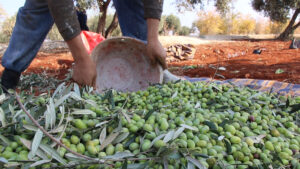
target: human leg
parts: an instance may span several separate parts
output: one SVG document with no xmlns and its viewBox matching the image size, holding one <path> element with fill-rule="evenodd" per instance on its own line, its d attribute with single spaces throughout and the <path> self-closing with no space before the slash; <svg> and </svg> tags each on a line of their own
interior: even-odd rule
<svg viewBox="0 0 300 169">
<path fill-rule="evenodd" d="M 141 40 L 145 42 L 147 41 L 147 25 L 146 21 L 144 17 L 144 12 L 143 1 L 141 0 L 113 0 L 117 13 L 121 29 L 123 36 L 127 36 Z"/>
<path fill-rule="evenodd" d="M 8 89 L 14 89 L 18 83 L 20 75 L 29 65 L 36 55 L 46 36 L 51 28 L 53 24 L 53 20 L 49 11 L 48 6 L 46 0 L 26 0 L 24 6 L 19 9 L 15 26 L 10 40 L 9 45 L 2 58 L 2 65 L 6 68 L 2 75 L 1 84 L 3 88 Z"/>
</svg>

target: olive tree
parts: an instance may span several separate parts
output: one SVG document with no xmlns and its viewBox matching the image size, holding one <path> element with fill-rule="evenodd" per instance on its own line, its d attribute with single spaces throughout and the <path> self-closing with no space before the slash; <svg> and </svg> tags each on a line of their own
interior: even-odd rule
<svg viewBox="0 0 300 169">
<path fill-rule="evenodd" d="M 108 8 L 111 3 L 111 0 L 73 0 L 78 4 L 79 4 L 81 8 L 85 9 L 89 9 L 97 7 L 100 13 L 99 15 L 96 32 L 99 33 L 100 33 L 105 37 L 107 37 L 111 35 L 114 30 L 118 27 L 118 18 L 116 12 L 115 12 L 113 16 L 114 16 L 109 26 L 106 29 L 106 21 Z"/>
<path fill-rule="evenodd" d="M 264 12 L 265 16 L 267 16 L 273 21 L 275 21 L 283 23 L 289 20 L 289 23 L 282 33 L 278 36 L 277 40 L 285 40 L 289 39 L 290 35 L 300 26 L 300 22 L 299 18 L 297 21 L 297 19 L 300 13 L 300 1 L 298 0 L 267 0 L 269 1 L 263 0 L 253 0 L 252 3 L 253 8 L 258 11 Z M 290 18 L 289 14 L 292 13 L 291 17 Z"/>
<path fill-rule="evenodd" d="M 176 16 L 172 14 L 170 15 L 163 15 L 161 19 L 159 30 L 160 34 L 162 34 L 166 35 L 168 32 L 169 31 L 173 31 L 175 33 L 179 33 L 181 26 L 180 19 Z"/>
</svg>

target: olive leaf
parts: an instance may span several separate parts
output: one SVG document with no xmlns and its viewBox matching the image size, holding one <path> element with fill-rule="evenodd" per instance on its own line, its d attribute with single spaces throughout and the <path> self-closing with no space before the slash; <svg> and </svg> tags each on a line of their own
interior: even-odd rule
<svg viewBox="0 0 300 169">
<path fill-rule="evenodd" d="M 27 140 L 23 138 L 20 138 L 21 143 L 27 148 L 30 150 L 31 148 L 31 143 L 32 145 L 31 141 Z M 48 160 L 48 157 L 47 156 L 44 152 L 39 149 L 36 151 L 36 155 L 43 159 L 44 160 Z"/>
<path fill-rule="evenodd" d="M 179 152 L 175 152 L 173 153 L 172 153 L 169 155 L 168 156 L 169 159 L 180 159 L 182 157 L 180 153 Z"/>
<path fill-rule="evenodd" d="M 166 143 L 173 139 L 173 137 L 175 132 L 176 131 L 172 130 L 168 132 L 164 138 L 163 141 L 164 142 Z"/>
<path fill-rule="evenodd" d="M 75 161 L 83 161 L 87 160 L 83 158 L 71 153 L 66 153 L 65 156 L 67 158 L 70 160 Z"/>
<path fill-rule="evenodd" d="M 191 154 L 196 157 L 198 157 L 205 158 L 206 159 L 210 158 L 210 156 L 196 152 Z"/>
<path fill-rule="evenodd" d="M 146 167 L 147 165 L 148 167 L 148 162 L 144 163 L 134 164 L 129 164 L 127 165 L 127 169 L 145 169 Z"/>
<path fill-rule="evenodd" d="M 180 124 L 182 125 L 180 126 L 193 131 L 197 131 L 199 130 L 195 127 L 184 124 Z"/>
<path fill-rule="evenodd" d="M 7 124 L 5 117 L 5 114 L 2 108 L 0 106 L 0 121 L 3 127 L 5 127 Z"/>
<path fill-rule="evenodd" d="M 292 108 L 289 113 L 293 113 L 299 111 L 300 109 L 300 104 L 297 104 L 289 106 Z"/>
<path fill-rule="evenodd" d="M 117 132 L 115 133 L 113 133 L 108 136 L 103 142 L 104 143 L 100 145 L 100 152 L 102 150 L 107 146 L 114 141 L 116 137 L 121 133 Z"/>
<path fill-rule="evenodd" d="M 60 93 L 68 87 L 64 84 L 66 83 L 64 82 L 60 84 L 56 89 L 52 95 L 52 99 L 53 98 L 57 95 L 56 94 Z"/>
<path fill-rule="evenodd" d="M 33 158 L 35 155 L 37 151 L 43 136 L 43 132 L 39 129 L 38 129 L 35 134 L 34 138 L 31 145 L 31 150 L 28 155 L 29 160 L 30 159 L 34 159 Z"/>
<path fill-rule="evenodd" d="M 60 105 L 66 100 L 71 97 L 72 93 L 73 92 L 69 92 L 69 93 L 65 95 L 55 102 L 54 106 L 57 107 Z"/>
<path fill-rule="evenodd" d="M 173 140 L 175 140 L 185 129 L 185 127 L 181 127 L 174 133 Z"/>
<path fill-rule="evenodd" d="M 195 166 L 192 162 L 188 161 L 187 168 L 188 169 L 195 169 Z"/>
<path fill-rule="evenodd" d="M 89 115 L 94 114 L 94 112 L 88 109 L 73 109 L 73 112 L 70 114 L 75 115 Z"/>
<path fill-rule="evenodd" d="M 9 106 L 9 110 L 13 116 L 15 113 L 14 108 L 10 103 Z"/>
<path fill-rule="evenodd" d="M 99 137 L 100 144 L 103 144 L 106 137 L 106 125 L 102 130 Z"/>
<path fill-rule="evenodd" d="M 23 127 L 28 130 L 36 132 L 38 129 L 36 126 L 31 125 L 27 124 L 23 124 Z"/>
<path fill-rule="evenodd" d="M 112 144 L 116 144 L 121 142 L 126 139 L 129 135 L 131 133 L 127 132 L 125 132 L 121 134 L 112 142 Z"/>
<path fill-rule="evenodd" d="M 222 135 L 223 136 L 219 136 L 218 139 L 218 141 L 221 141 L 226 137 Z"/>
<path fill-rule="evenodd" d="M 51 133 L 59 133 L 63 131 L 66 126 L 65 125 L 61 125 L 59 126 L 54 129 L 48 132 Z"/>
<path fill-rule="evenodd" d="M 128 163 L 128 161 L 126 159 L 123 165 L 122 164 L 122 169 L 127 169 Z"/>
<path fill-rule="evenodd" d="M 229 109 L 227 109 L 227 112 L 232 115 L 236 114 L 235 113 L 233 110 Z"/>
<path fill-rule="evenodd" d="M 177 97 L 178 93 L 178 91 L 175 91 L 173 95 L 170 97 L 173 98 Z"/>
<path fill-rule="evenodd" d="M 34 163 L 29 166 L 31 167 L 36 167 L 42 165 L 46 163 L 48 163 L 52 160 L 41 160 L 37 161 Z"/>
<path fill-rule="evenodd" d="M 189 156 L 187 156 L 186 159 L 194 165 L 198 167 L 196 168 L 203 169 L 208 169 L 197 160 Z"/>
<path fill-rule="evenodd" d="M 113 90 L 110 90 L 105 93 L 104 97 L 102 97 L 102 100 L 106 100 L 106 98 L 109 102 L 112 108 L 115 108 L 115 103 L 113 94 Z"/>
<path fill-rule="evenodd" d="M 11 143 L 9 139 L 4 136 L 0 134 L 0 140 L 2 140 L 5 146 L 9 146 Z"/>
<path fill-rule="evenodd" d="M 230 121 L 229 119 L 224 119 L 219 126 L 223 128 L 224 128 L 225 125 L 231 122 Z"/>
<path fill-rule="evenodd" d="M 293 157 L 297 159 L 300 159 L 300 154 L 298 153 L 299 154 L 295 154 Z"/>
<path fill-rule="evenodd" d="M 264 135 L 252 136 L 247 137 L 252 139 L 254 143 L 262 143 L 263 145 L 263 138 L 267 136 L 263 134 Z M 247 138 L 246 136 L 245 140 Z"/>
<path fill-rule="evenodd" d="M 200 102 L 197 102 L 194 108 L 197 109 L 197 108 L 201 108 L 201 106 Z"/>
<path fill-rule="evenodd" d="M 226 148 L 226 152 L 229 154 L 232 153 L 232 147 L 230 142 L 226 137 L 224 140 Z"/>
<path fill-rule="evenodd" d="M 131 122 L 131 120 L 127 113 L 123 110 L 120 110 L 120 111 L 125 118 L 130 124 Z"/>
<path fill-rule="evenodd" d="M 45 152 L 56 160 L 64 165 L 65 165 L 67 164 L 65 160 L 58 154 L 58 152 L 48 145 L 41 143 L 40 142 L 39 148 L 40 148 Z"/>
<path fill-rule="evenodd" d="M 148 119 L 155 111 L 155 109 L 151 109 L 153 110 L 149 110 L 149 112 L 145 115 L 144 119 L 146 120 L 144 121 L 148 120 Z"/>
<path fill-rule="evenodd" d="M 60 122 L 59 120 L 58 126 L 62 126 L 61 125 L 64 119 L 65 113 L 65 109 L 64 105 L 60 106 L 59 105 L 59 109 L 61 114 Z"/>
<path fill-rule="evenodd" d="M 4 164 L 8 163 L 8 160 L 2 157 L 0 157 L 0 163 L 1 164 L 1 163 Z M 1 165 L 0 165 L 0 166 L 1 166 Z"/>
<path fill-rule="evenodd" d="M 56 119 L 56 115 L 55 108 L 53 101 L 53 100 L 51 97 L 50 100 L 49 105 L 47 105 L 47 109 L 45 113 L 45 129 L 48 129 L 50 127 L 52 129 L 54 127 Z"/>
<path fill-rule="evenodd" d="M 117 152 L 117 153 L 111 156 L 106 156 L 102 158 L 105 159 L 114 159 L 114 160 L 127 158 L 128 157 L 132 157 L 135 155 L 129 152 Z"/>
<path fill-rule="evenodd" d="M 22 115 L 23 111 L 21 110 L 17 111 L 17 112 L 13 117 L 12 122 L 17 122 L 17 118 L 21 115 Z"/>
<path fill-rule="evenodd" d="M 277 69 L 275 72 L 275 74 L 280 74 L 286 72 L 282 69 Z"/>
<path fill-rule="evenodd" d="M 79 96 L 81 96 L 79 87 L 77 83 L 74 83 L 74 92 Z"/>
<path fill-rule="evenodd" d="M 212 132 L 217 132 L 217 127 L 215 123 L 208 121 L 204 121 L 204 124 L 208 126 Z"/>
<path fill-rule="evenodd" d="M 164 169 L 168 169 L 169 167 L 168 166 L 168 162 L 167 158 L 164 158 L 163 161 Z"/>
<path fill-rule="evenodd" d="M 0 104 L 2 104 L 6 99 L 6 98 L 5 94 L 1 94 L 0 97 Z"/>
<path fill-rule="evenodd" d="M 150 145 L 151 148 L 155 142 L 161 139 L 166 136 L 166 134 L 162 134 L 158 136 L 154 139 L 152 141 Z"/>
<path fill-rule="evenodd" d="M 97 128 L 103 125 L 108 123 L 110 121 L 105 121 L 101 122 L 95 125 L 96 129 Z"/>
<path fill-rule="evenodd" d="M 124 147 L 126 147 L 127 148 L 130 144 L 134 142 L 137 136 L 138 135 L 132 135 L 130 139 L 125 143 Z"/>
</svg>

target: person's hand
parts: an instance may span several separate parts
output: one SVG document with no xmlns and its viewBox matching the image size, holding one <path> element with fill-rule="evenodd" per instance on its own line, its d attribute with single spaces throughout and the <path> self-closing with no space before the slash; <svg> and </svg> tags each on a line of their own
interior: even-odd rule
<svg viewBox="0 0 300 169">
<path fill-rule="evenodd" d="M 159 63 L 160 63 L 163 68 L 163 69 L 167 69 L 166 58 L 166 53 L 163 47 L 159 41 L 158 36 L 159 23 L 160 21 L 159 19 L 149 18 L 147 20 L 147 32 L 148 30 L 147 37 L 148 42 L 147 44 L 147 48 L 146 50 L 147 54 L 150 58 L 152 64 Z"/>
<path fill-rule="evenodd" d="M 93 62 L 84 45 L 80 36 L 81 35 L 77 35 L 77 36 L 67 42 L 68 45 L 74 59 L 75 63 L 73 67 L 73 73 L 72 77 L 74 81 L 81 85 L 87 85 L 95 87 L 96 73 L 96 66 L 94 62 Z"/>
<path fill-rule="evenodd" d="M 147 54 L 150 58 L 151 62 L 153 65 L 158 62 L 163 68 L 163 69 L 167 69 L 166 58 L 166 53 L 163 47 L 159 41 L 157 40 L 150 40 L 148 42 L 146 50 Z"/>
<path fill-rule="evenodd" d="M 96 68 L 95 63 L 91 60 L 90 56 L 86 56 L 86 59 L 79 61 L 75 61 L 75 64 L 73 68 L 73 73 L 72 77 L 74 81 L 75 81 L 79 84 L 83 85 L 87 85 L 95 87 L 95 82 L 97 73 L 96 72 Z"/>
</svg>

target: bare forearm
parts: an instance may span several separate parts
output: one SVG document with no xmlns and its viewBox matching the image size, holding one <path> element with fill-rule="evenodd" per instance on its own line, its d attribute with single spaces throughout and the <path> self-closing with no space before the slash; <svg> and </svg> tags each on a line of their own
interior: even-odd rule
<svg viewBox="0 0 300 169">
<path fill-rule="evenodd" d="M 85 59 L 88 59 L 85 57 L 89 56 L 89 55 L 86 48 L 85 47 L 81 38 L 80 34 L 78 35 L 72 39 L 68 41 L 66 41 L 71 52 L 75 62 L 79 62 Z"/>
<path fill-rule="evenodd" d="M 147 46 L 147 53 L 153 63 L 158 62 L 162 65 L 163 69 L 167 69 L 167 65 L 165 61 L 166 55 L 164 49 L 159 41 L 158 37 L 159 25 L 160 20 L 158 19 L 148 18 L 147 21 L 147 27 L 148 31 L 147 38 L 148 41 Z"/>
<path fill-rule="evenodd" d="M 159 26 L 160 20 L 151 18 L 148 18 L 147 21 L 147 27 L 148 31 L 147 38 L 148 36 L 148 41 L 158 41 L 158 36 Z"/>
</svg>

